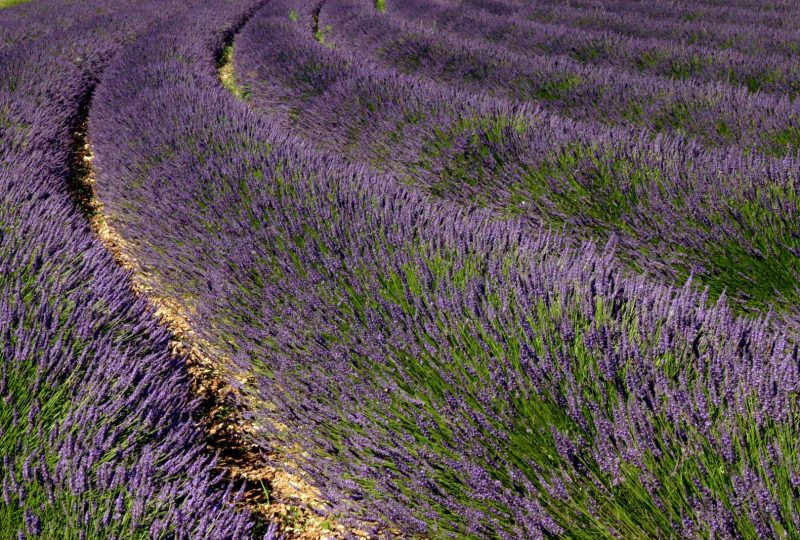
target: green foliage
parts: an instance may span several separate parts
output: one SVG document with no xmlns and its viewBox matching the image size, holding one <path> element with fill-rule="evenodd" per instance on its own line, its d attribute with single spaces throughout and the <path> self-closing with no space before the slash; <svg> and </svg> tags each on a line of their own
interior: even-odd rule
<svg viewBox="0 0 800 540">
<path fill-rule="evenodd" d="M 554 100 L 563 99 L 567 93 L 579 87 L 584 81 L 580 75 L 571 74 L 549 79 L 539 82 L 530 81 L 533 87 L 531 94 L 534 98 L 544 100 Z"/>
<path fill-rule="evenodd" d="M 6 388 L 0 412 L 0 458 L 8 457 L 13 465 L 17 481 L 26 486 L 24 502 L 10 489 L 8 500 L 0 505 L 0 532 L 16 537 L 16 531 L 26 531 L 25 512 L 30 511 L 40 519 L 43 531 L 37 538 L 79 539 L 100 540 L 112 534 L 117 538 L 129 540 L 150 538 L 149 525 L 168 509 L 168 501 L 149 505 L 134 528 L 133 494 L 127 484 L 109 489 L 98 489 L 98 466 L 86 470 L 85 486 L 54 483 L 35 473 L 29 481 L 23 480 L 23 472 L 44 462 L 52 479 L 58 466 L 77 467 L 76 463 L 59 463 L 62 455 L 52 441 L 63 444 L 66 437 L 73 436 L 77 429 L 74 425 L 71 434 L 63 429 L 69 416 L 97 405 L 90 403 L 92 388 L 99 383 L 85 369 L 97 352 L 95 342 L 105 338 L 123 348 L 131 338 L 131 328 L 120 325 L 118 321 L 96 328 L 94 335 L 80 328 L 81 317 L 109 315 L 110 307 L 102 300 L 78 307 L 73 300 L 56 294 L 57 285 L 50 280 L 51 287 L 43 287 L 42 273 L 59 272 L 59 280 L 69 283 L 81 267 L 81 260 L 36 262 L 42 254 L 33 252 L 28 255 L 29 263 L 16 272 L 0 274 L 0 293 L 13 289 L 18 293 L 16 299 L 11 295 L 11 308 L 20 307 L 23 317 L 13 323 L 15 327 L 0 329 L 0 363 Z M 121 440 L 129 436 L 130 444 L 146 444 L 146 434 L 137 423 L 142 421 L 141 417 L 127 419 L 122 415 L 116 418 L 106 417 L 94 427 L 82 426 L 80 432 L 83 437 L 103 436 L 109 428 L 119 430 Z M 24 330 L 54 337 L 39 347 L 18 349 L 17 337 Z M 137 453 L 123 455 L 122 448 L 112 448 L 99 457 L 99 464 L 115 461 L 122 467 L 131 467 Z M 91 502 L 96 517 L 107 512 L 116 514 L 109 527 L 101 526 L 100 522 L 82 522 L 83 505 Z M 53 361 L 45 359 L 48 355 L 75 359 L 76 370 L 68 372 L 62 370 L 42 371 L 42 367 Z M 108 390 L 131 391 L 124 381 Z M 51 321 L 41 316 L 43 304 L 49 306 Z M 53 333 L 53 325 L 59 326 L 58 339 Z M 15 351 L 26 351 L 27 356 L 14 355 Z M 57 440 L 53 437 L 62 429 Z M 62 367 L 71 362 L 61 362 Z"/>
<path fill-rule="evenodd" d="M 696 104 L 682 101 L 674 101 L 653 115 L 652 122 L 653 129 L 660 132 L 672 130 L 680 134 L 685 135 L 689 134 L 694 116 L 693 110 Z"/>
<path fill-rule="evenodd" d="M 430 170 L 434 161 L 439 161 L 444 157 L 438 181 L 431 188 L 432 192 L 439 195 L 468 186 L 476 186 L 493 181 L 504 167 L 506 158 L 492 149 L 501 147 L 509 132 L 523 134 L 528 128 L 525 118 L 519 116 L 510 118 L 505 116 L 482 117 L 477 116 L 472 118 L 461 118 L 453 125 L 447 128 L 435 128 L 431 138 L 426 141 L 421 151 L 418 162 L 410 165 L 411 174 L 420 169 Z M 465 143 L 454 152 L 454 147 L 459 140 Z"/>
<path fill-rule="evenodd" d="M 437 128 L 420 153 L 420 160 L 410 166 L 410 177 L 417 171 L 438 170 L 438 181 L 429 188 L 437 195 L 455 194 L 469 198 L 477 205 L 500 205 L 503 216 L 536 215 L 558 228 L 566 226 L 577 230 L 583 237 L 604 239 L 621 234 L 632 238 L 637 248 L 622 249 L 619 256 L 635 269 L 642 269 L 641 260 L 653 253 L 666 253 L 667 271 L 678 284 L 693 274 L 697 283 L 708 287 L 711 298 L 716 299 L 726 290 L 735 298 L 734 305 L 747 310 L 772 306 L 780 310 L 790 309 L 800 300 L 796 267 L 800 245 L 786 224 L 777 220 L 778 208 L 800 203 L 797 191 L 792 187 L 767 186 L 758 188 L 755 194 L 737 193 L 707 217 L 685 212 L 687 201 L 682 194 L 668 189 L 669 183 L 656 169 L 644 167 L 611 149 L 582 144 L 568 145 L 541 160 L 537 166 L 522 165 L 516 157 L 497 151 L 514 130 L 523 134 L 528 127 L 517 120 L 499 117 L 463 120 L 448 128 Z M 653 200 L 660 200 L 683 218 L 668 228 L 660 213 L 649 210 Z M 496 200 L 489 194 L 509 170 L 508 178 L 517 176 L 521 181 L 511 186 L 507 199 Z M 688 107 L 679 107 L 659 122 L 671 122 L 677 128 L 692 117 Z M 785 153 L 787 144 L 796 149 L 800 139 L 797 130 L 775 136 L 776 145 Z M 733 240 L 722 242 L 710 235 L 712 224 L 734 230 Z M 685 244 L 677 240 L 682 236 L 707 238 L 700 244 Z M 731 137 L 725 122 L 717 124 L 718 135 Z M 645 240 L 640 230 L 664 231 Z M 702 267 L 687 261 L 703 261 Z"/>
<path fill-rule="evenodd" d="M 29 0 L 0 0 L 0 9 L 14 6 L 28 2 Z"/>
<path fill-rule="evenodd" d="M 595 40 L 587 44 L 576 47 L 570 52 L 570 56 L 581 62 L 588 63 L 592 62 L 597 59 L 602 57 L 606 51 L 606 43 L 602 40 Z"/>
<path fill-rule="evenodd" d="M 233 94 L 241 99 L 247 99 L 249 94 L 248 90 L 237 83 L 235 73 L 233 59 L 234 50 L 233 45 L 228 45 L 224 47 L 219 63 L 218 72 L 223 86 Z"/>
<path fill-rule="evenodd" d="M 667 52 L 659 49 L 651 49 L 643 52 L 640 56 L 636 63 L 640 70 L 650 69 L 658 66 L 668 61 L 669 56 Z"/>
<path fill-rule="evenodd" d="M 332 47 L 333 43 L 328 40 L 328 38 L 333 29 L 333 28 L 330 24 L 319 27 L 321 26 L 317 27 L 314 33 L 315 38 L 319 43 L 327 45 Z"/>
<path fill-rule="evenodd" d="M 682 222 L 674 223 L 675 227 L 692 235 L 708 230 L 707 219 L 729 228 L 734 223 L 738 240 L 721 242 L 711 236 L 703 245 L 691 247 L 661 241 L 652 249 L 665 253 L 673 252 L 676 256 L 664 258 L 673 262 L 678 281 L 686 280 L 692 272 L 698 282 L 708 287 L 712 298 L 717 298 L 726 290 L 741 298 L 745 307 L 767 309 L 771 306 L 786 310 L 800 300 L 796 267 L 800 242 L 778 218 L 774 208 L 800 203 L 800 196 L 792 186 L 774 186 L 758 187 L 755 196 L 743 193 L 732 197 L 706 218 L 686 213 Z M 525 183 L 517 188 L 528 192 L 518 191 L 512 200 L 520 212 L 520 205 L 539 205 L 539 210 L 557 224 L 580 223 L 590 235 L 605 238 L 612 232 L 636 235 L 638 228 L 631 223 L 646 213 L 651 198 L 647 194 L 657 190 L 666 196 L 664 179 L 654 170 L 635 168 L 631 162 L 587 146 L 574 146 L 548 158 L 538 168 L 527 171 Z M 678 212 L 686 203 L 679 195 L 665 201 Z M 680 260 L 705 261 L 702 268 L 684 266 Z M 628 253 L 630 263 L 647 253 Z M 665 225 L 655 221 L 655 231 Z"/>
<path fill-rule="evenodd" d="M 693 55 L 691 58 L 685 61 L 673 60 L 670 65 L 669 75 L 674 79 L 680 80 L 687 79 L 702 72 L 706 64 L 711 62 L 711 58 L 704 58 L 698 55 Z"/>
<path fill-rule="evenodd" d="M 769 155 L 780 157 L 787 155 L 797 154 L 800 149 L 800 126 L 791 125 L 769 136 L 767 142 L 763 151 Z"/>
</svg>

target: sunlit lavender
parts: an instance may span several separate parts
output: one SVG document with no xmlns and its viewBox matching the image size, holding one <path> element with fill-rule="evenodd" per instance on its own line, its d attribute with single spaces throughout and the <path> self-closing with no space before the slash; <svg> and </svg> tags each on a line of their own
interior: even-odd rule
<svg viewBox="0 0 800 540">
<path fill-rule="evenodd" d="M 790 0 L 560 1 L 487 0 L 211 0 L 66 3 L 62 0 L 32 0 L 0 11 L 0 531 L 2 538 L 344 538 L 357 532 L 376 538 L 749 538 L 800 538 L 800 359 L 798 355 L 800 239 L 800 63 L 800 6 Z M 233 391 L 225 405 L 252 426 L 240 437 L 265 464 L 303 476 L 325 501 L 321 531 L 285 518 L 269 521 L 270 487 L 237 481 L 217 454 L 189 370 L 151 304 L 164 297 L 180 306 L 192 331 L 208 345 Z M 89 224 L 95 211 L 120 236 L 135 267 L 124 271 Z M 76 155 L 80 126 L 86 126 L 92 157 Z M 97 184 L 81 187 L 80 176 L 90 170 Z M 132 277 L 148 285 L 144 296 L 131 288 Z"/>
</svg>

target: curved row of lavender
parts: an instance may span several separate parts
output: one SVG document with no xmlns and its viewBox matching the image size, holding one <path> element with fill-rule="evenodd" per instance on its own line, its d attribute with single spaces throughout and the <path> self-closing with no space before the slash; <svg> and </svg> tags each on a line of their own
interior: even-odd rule
<svg viewBox="0 0 800 540">
<path fill-rule="evenodd" d="M 293 455 L 339 512 L 433 537 L 703 538 L 758 538 L 800 534 L 796 490 L 800 484 L 797 394 L 800 372 L 794 334 L 772 317 L 738 318 L 723 301 L 713 304 L 690 283 L 680 289 L 620 273 L 611 251 L 529 226 L 516 217 L 498 222 L 495 212 L 437 198 L 340 156 L 298 136 L 284 117 L 254 110 L 221 87 L 214 66 L 229 25 L 220 26 L 212 10 L 198 8 L 136 41 L 112 66 L 97 93 L 89 129 L 96 146 L 99 191 L 111 218 L 165 294 L 185 300 L 195 328 L 239 363 L 245 404 L 263 431 L 256 442 L 285 451 L 299 445 L 305 453 Z M 311 49 L 312 6 L 300 1 L 272 0 L 252 20 L 277 17 L 305 28 Z M 257 44 L 259 52 L 285 51 L 287 63 L 296 58 L 290 33 Z M 753 167 L 782 165 L 752 156 Z M 701 150 L 690 145 L 692 159 L 707 159 Z"/>
<path fill-rule="evenodd" d="M 657 132 L 670 133 L 696 138 L 710 146 L 735 146 L 779 156 L 796 154 L 800 135 L 800 105 L 783 96 L 754 94 L 742 87 L 691 80 L 675 80 L 618 67 L 587 65 L 562 55 L 517 54 L 489 42 L 449 35 L 433 22 L 408 22 L 395 15 L 390 7 L 385 14 L 377 12 L 364 2 L 334 2 L 336 7 L 325 4 L 320 14 L 320 26 L 325 41 L 346 50 L 358 51 L 380 65 L 432 80 L 517 101 L 535 102 L 560 115 L 580 120 L 589 120 L 612 125 L 629 125 Z M 474 28 L 472 36 L 482 36 L 486 29 Z"/>
<path fill-rule="evenodd" d="M 764 2 L 757 0 L 703 0 L 699 2 L 692 0 L 674 0 L 666 4 L 654 4 L 645 0 L 572 0 L 569 5 L 575 7 L 582 7 L 626 13 L 637 13 L 647 17 L 657 17 L 669 21 L 682 21 L 689 22 L 699 20 L 722 22 L 737 25 L 744 23 L 755 22 L 766 27 L 793 27 L 787 18 L 798 11 L 797 5 L 789 0 L 782 0 L 774 2 Z M 546 0 L 541 4 L 556 4 L 550 0 Z"/>
<path fill-rule="evenodd" d="M 716 24 L 737 28 L 744 26 L 758 26 L 762 28 L 781 28 L 791 30 L 797 30 L 789 18 L 798 12 L 797 5 L 790 2 L 733 1 L 728 3 L 685 0 L 663 4 L 656 4 L 640 0 L 629 1 L 621 0 L 579 0 L 568 3 L 569 7 L 636 17 L 643 22 L 654 19 L 673 25 L 686 25 L 692 28 L 703 28 L 710 23 L 712 27 Z M 564 4 L 551 0 L 543 0 L 538 6 L 559 6 Z M 525 2 L 512 2 L 507 4 L 526 7 Z"/>
<path fill-rule="evenodd" d="M 390 10 L 412 20 L 435 25 L 439 29 L 470 39 L 479 34 L 487 40 L 521 54 L 548 54 L 565 55 L 587 64 L 616 66 L 678 79 L 694 79 L 712 82 L 718 81 L 734 85 L 742 84 L 751 92 L 759 91 L 794 96 L 800 91 L 800 69 L 792 56 L 780 53 L 762 54 L 748 53 L 706 44 L 684 43 L 662 38 L 632 36 L 604 29 L 576 28 L 560 23 L 558 19 L 541 21 L 529 19 L 519 13 L 495 15 L 481 5 L 466 10 L 462 3 L 444 2 L 432 2 L 425 0 L 390 4 Z M 783 20 L 793 20 L 800 12 L 780 14 Z M 670 24 L 667 14 L 660 14 L 659 24 Z M 680 10 L 671 5 L 669 14 Z M 708 18 L 715 21 L 716 13 L 710 13 Z M 741 19 L 752 23 L 752 16 Z M 797 41 L 800 50 L 800 36 Z"/>
<path fill-rule="evenodd" d="M 570 6 L 581 7 L 625 13 L 638 14 L 643 17 L 656 17 L 669 22 L 678 21 L 689 22 L 698 21 L 723 23 L 738 26 L 754 23 L 767 28 L 794 28 L 787 18 L 798 12 L 797 4 L 784 0 L 777 2 L 764 2 L 757 0 L 737 0 L 729 2 L 722 0 L 702 1 L 684 0 L 672 1 L 667 4 L 655 4 L 642 0 L 627 1 L 623 0 L 579 0 L 570 2 Z M 550 0 L 547 0 L 541 4 L 556 4 Z"/>
<path fill-rule="evenodd" d="M 170 337 L 143 300 L 133 297 L 128 278 L 93 234 L 67 186 L 72 175 L 76 141 L 72 137 L 97 80 L 112 57 L 144 30 L 194 5 L 183 1 L 136 1 L 123 5 L 102 1 L 72 2 L 41 0 L 0 12 L 0 34 L 10 43 L 0 49 L 0 537 L 20 539 L 123 539 L 170 538 L 243 539 L 251 536 L 252 525 L 249 513 L 234 509 L 238 495 L 215 468 L 216 461 L 206 448 L 204 431 L 197 426 L 198 404 L 191 399 L 185 365 L 167 352 Z"/>
<path fill-rule="evenodd" d="M 636 129 L 611 129 L 589 122 L 569 122 L 528 106 L 468 93 L 460 89 L 393 72 L 339 46 L 332 49 L 311 39 L 307 29 L 284 15 L 264 13 L 252 19 L 236 41 L 233 58 L 240 85 L 250 106 L 269 112 L 280 125 L 332 150 L 435 194 L 464 204 L 489 207 L 499 216 L 521 216 L 529 226 L 567 227 L 573 235 L 616 241 L 618 254 L 638 269 L 682 284 L 691 274 L 717 298 L 723 291 L 746 308 L 774 308 L 797 316 L 798 285 L 795 267 L 798 260 L 797 215 L 797 160 L 777 161 L 754 154 L 746 158 L 736 146 L 709 154 L 695 143 L 653 137 Z M 367 4 L 333 0 L 326 3 L 319 15 L 320 23 L 338 22 L 356 12 L 373 9 Z M 282 47 L 265 47 L 265 43 L 280 42 Z"/>
<path fill-rule="evenodd" d="M 555 22 L 577 28 L 611 31 L 637 37 L 655 37 L 679 42 L 700 44 L 723 50 L 730 49 L 758 55 L 775 53 L 790 56 L 797 54 L 800 31 L 791 23 L 796 17 L 797 9 L 796 4 L 790 8 L 783 19 L 787 27 L 774 27 L 762 23 L 756 15 L 759 10 L 765 8 L 766 2 L 747 8 L 749 16 L 733 21 L 718 20 L 717 12 L 713 11 L 704 16 L 695 8 L 694 12 L 688 11 L 681 17 L 667 18 L 663 17 L 663 8 L 659 9 L 655 3 L 639 4 L 644 8 L 638 11 L 605 9 L 609 4 L 603 2 L 603 9 L 585 5 L 572 5 L 554 0 L 539 2 L 532 6 L 519 2 L 500 1 L 492 3 L 500 4 L 507 10 L 514 6 L 524 8 L 520 13 L 526 19 L 541 21 Z"/>
</svg>

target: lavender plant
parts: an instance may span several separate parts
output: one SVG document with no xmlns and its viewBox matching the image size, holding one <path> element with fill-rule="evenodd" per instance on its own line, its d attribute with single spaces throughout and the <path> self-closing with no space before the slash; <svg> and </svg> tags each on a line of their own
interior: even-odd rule
<svg viewBox="0 0 800 540">
<path fill-rule="evenodd" d="M 692 274 L 717 298 L 726 288 L 737 304 L 752 308 L 772 307 L 793 313 L 797 298 L 796 233 L 795 171 L 793 163 L 782 165 L 756 157 L 745 159 L 736 149 L 708 154 L 696 145 L 661 139 L 655 142 L 635 130 L 610 130 L 592 123 L 572 123 L 497 99 L 479 97 L 369 65 L 357 57 L 312 41 L 308 31 L 279 12 L 253 18 L 236 41 L 235 71 L 251 105 L 269 112 L 280 124 L 325 147 L 437 195 L 465 204 L 489 207 L 501 218 L 519 214 L 534 228 L 543 224 L 567 228 L 584 238 L 616 239 L 619 255 L 636 268 L 681 284 Z M 265 53 L 264 42 L 282 42 L 284 47 Z"/>
<path fill-rule="evenodd" d="M 375 520 L 430 537 L 524 538 L 797 537 L 797 349 L 792 328 L 768 314 L 743 319 L 732 312 L 723 298 L 713 303 L 690 282 L 677 288 L 620 271 L 614 250 L 533 226 L 516 216 L 499 222 L 496 212 L 429 195 L 400 183 L 396 174 L 380 174 L 294 134 L 290 106 L 314 100 L 294 95 L 279 76 L 269 82 L 290 107 L 254 111 L 217 81 L 214 61 L 235 25 L 208 4 L 186 13 L 140 38 L 113 63 L 96 94 L 89 131 L 96 144 L 99 190 L 110 214 L 160 293 L 185 300 L 198 331 L 237 361 L 245 405 L 263 429 L 256 442 L 288 452 L 298 445 L 305 452 L 292 455 L 339 511 L 355 519 Z M 586 158 L 592 146 L 559 169 L 560 157 L 539 170 L 538 182 L 570 201 L 591 204 L 591 196 L 575 197 L 568 187 L 621 200 L 644 184 L 667 194 L 689 185 L 698 189 L 683 207 L 714 208 L 719 186 L 706 168 L 713 163 L 723 177 L 740 168 L 786 174 L 793 164 L 753 155 L 710 153 L 697 145 L 658 139 L 642 158 L 659 165 L 661 145 L 674 152 L 665 169 L 685 172 L 685 183 L 652 179 L 640 160 L 618 165 L 592 185 L 564 177 L 570 170 L 597 170 L 608 163 L 606 140 L 598 142 L 601 159 Z M 259 12 L 306 28 L 311 42 L 314 13 L 305 3 L 276 0 Z M 297 55 L 291 31 L 272 33 L 259 49 L 285 55 L 274 74 L 294 73 L 287 65 L 299 58 L 325 57 Z M 305 89 L 324 88 L 339 75 L 324 64 L 297 85 Z M 513 124 L 499 131 L 515 150 L 527 144 Z M 616 184 L 617 175 L 633 174 L 639 170 L 639 185 Z M 359 88 L 358 75 L 345 70 L 344 88 Z M 485 181 L 503 184 L 503 171 L 492 170 Z M 325 43 L 337 49 L 344 45 L 329 33 Z"/>
<path fill-rule="evenodd" d="M 609 11 L 622 14 L 637 14 L 644 18 L 659 18 L 667 23 L 715 22 L 739 26 L 762 28 L 792 28 L 787 18 L 797 12 L 797 6 L 791 3 L 729 2 L 731 3 L 679 1 L 668 6 L 639 1 L 629 2 L 615 0 L 598 2 L 590 0 L 571 3 L 575 7 Z M 543 5 L 554 5 L 558 3 L 547 0 Z M 517 5 L 524 6 L 524 2 Z"/>
<path fill-rule="evenodd" d="M 559 24 L 558 20 L 546 23 L 530 20 L 522 16 L 492 15 L 481 9 L 465 9 L 461 3 L 441 1 L 395 2 L 392 12 L 405 18 L 433 25 L 440 31 L 452 32 L 465 39 L 481 38 L 520 54 L 565 55 L 587 64 L 616 67 L 655 74 L 673 79 L 694 79 L 712 82 L 717 81 L 746 87 L 749 91 L 772 92 L 794 98 L 800 88 L 800 75 L 797 64 L 784 54 L 749 54 L 734 50 L 658 38 L 629 36 L 602 29 L 582 29 Z M 659 12 L 659 24 L 663 23 L 665 14 Z"/>
<path fill-rule="evenodd" d="M 708 84 L 692 81 L 672 81 L 609 67 L 599 68 L 585 65 L 566 56 L 516 55 L 494 45 L 452 38 L 429 24 L 413 24 L 379 13 L 362 3 L 352 0 L 327 2 L 320 13 L 320 18 L 331 30 L 328 41 L 338 42 L 342 48 L 358 51 L 379 64 L 437 81 L 518 101 L 533 102 L 566 117 L 615 125 L 630 125 L 654 131 L 698 138 L 708 146 L 737 145 L 749 151 L 756 150 L 772 155 L 796 155 L 800 133 L 797 105 L 788 99 L 751 94 L 743 88 L 737 90 L 721 84 Z"/>
<path fill-rule="evenodd" d="M 694 17 L 692 12 L 686 12 L 681 16 L 665 19 L 663 13 L 647 16 L 647 6 L 643 12 L 618 12 L 612 9 L 603 9 L 604 4 L 600 2 L 600 9 L 584 6 L 573 7 L 559 2 L 546 2 L 525 6 L 519 14 L 523 17 L 531 20 L 555 22 L 577 28 L 603 30 L 639 37 L 656 37 L 685 43 L 700 44 L 723 50 L 732 49 L 756 55 L 777 53 L 790 57 L 798 52 L 798 32 L 796 27 L 780 28 L 761 24 L 752 15 L 758 10 L 751 7 L 746 11 L 749 15 L 734 22 L 718 21 L 716 13 L 711 13 L 704 18 Z M 788 23 L 797 11 L 794 5 L 782 20 Z M 693 4 L 694 13 L 697 13 L 697 6 Z M 755 24 L 747 25 L 753 19 Z"/>
<path fill-rule="evenodd" d="M 252 537 L 253 525 L 249 512 L 236 510 L 238 488 L 225 481 L 198 425 L 198 404 L 190 397 L 188 376 L 182 361 L 168 354 L 169 334 L 156 320 L 145 300 L 133 297 L 128 278 L 93 234 L 68 188 L 75 155 L 74 131 L 87 105 L 92 88 L 111 58 L 146 29 L 194 5 L 186 2 L 134 2 L 122 7 L 101 1 L 77 3 L 44 0 L 17 7 L 0 17 L 0 36 L 17 36 L 0 50 L 0 400 L 0 537 L 21 539 L 196 538 L 223 539 Z"/>
</svg>

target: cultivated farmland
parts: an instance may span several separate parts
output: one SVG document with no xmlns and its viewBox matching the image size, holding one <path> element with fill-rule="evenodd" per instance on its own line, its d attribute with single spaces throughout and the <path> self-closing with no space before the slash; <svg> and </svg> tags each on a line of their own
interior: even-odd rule
<svg viewBox="0 0 800 540">
<path fill-rule="evenodd" d="M 800 6 L 791 0 L 575 0 L 246 0 L 0 1 L 0 539 L 199 539 L 446 538 L 513 539 L 800 538 L 800 100 Z"/>
</svg>

